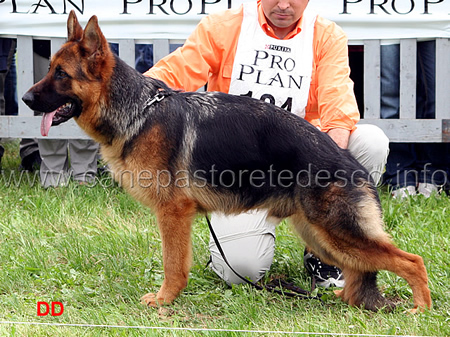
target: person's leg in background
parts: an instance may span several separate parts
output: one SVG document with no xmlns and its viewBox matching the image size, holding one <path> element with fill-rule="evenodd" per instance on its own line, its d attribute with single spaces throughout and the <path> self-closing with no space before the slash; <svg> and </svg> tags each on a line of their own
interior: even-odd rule
<svg viewBox="0 0 450 337">
<path fill-rule="evenodd" d="M 6 102 L 5 98 L 6 86 L 6 80 L 10 66 L 10 54 L 13 47 L 13 40 L 6 38 L 0 38 L 0 115 L 5 115 L 6 111 Z M 0 165 L 5 150 L 0 143 Z"/>
<path fill-rule="evenodd" d="M 45 188 L 63 186 L 67 185 L 70 177 L 69 170 L 68 140 L 64 139 L 39 139 L 38 141 L 40 152 L 42 159 L 40 170 L 41 185 Z"/>
<path fill-rule="evenodd" d="M 449 166 L 450 148 L 449 143 L 420 143 L 416 145 L 417 159 L 416 168 L 419 173 L 418 193 L 428 197 L 433 193 L 437 193 L 447 182 Z M 417 105 L 416 118 L 421 119 L 435 119 L 436 98 L 435 94 L 436 84 L 436 41 L 424 41 L 418 43 L 417 54 Z"/>
<path fill-rule="evenodd" d="M 98 158 L 99 144 L 92 140 L 83 140 L 75 139 L 73 140 L 69 140 L 68 142 L 70 157 L 71 174 L 74 180 L 80 183 L 80 184 L 87 183 L 89 184 L 93 182 L 97 173 L 97 164 Z"/>
<path fill-rule="evenodd" d="M 8 65 L 9 65 L 5 80 L 4 96 L 5 102 L 5 115 L 18 115 L 18 109 L 17 86 L 17 80 L 16 59 L 15 55 L 16 51 L 16 40 L 13 40 L 12 45 L 9 56 Z"/>
<path fill-rule="evenodd" d="M 383 177 L 384 181 L 393 189 L 392 193 L 394 197 L 404 197 L 408 195 L 412 195 L 416 193 L 417 178 L 415 173 L 415 167 L 416 157 L 414 144 L 402 143 L 390 143 L 390 155 L 387 160 L 386 171 Z M 399 118 L 400 100 L 400 44 L 381 45 L 381 118 L 386 119 L 390 119 Z"/>
</svg>

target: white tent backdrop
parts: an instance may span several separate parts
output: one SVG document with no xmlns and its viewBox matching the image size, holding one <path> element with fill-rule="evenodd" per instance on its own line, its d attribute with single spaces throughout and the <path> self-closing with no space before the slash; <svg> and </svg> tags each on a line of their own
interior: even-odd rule
<svg viewBox="0 0 450 337">
<path fill-rule="evenodd" d="M 0 0 L 0 35 L 23 35 L 43 37 L 66 37 L 66 22 L 68 13 L 74 8 L 82 25 L 94 14 L 98 16 L 103 32 L 108 39 L 130 38 L 137 39 L 151 39 L 160 38 L 185 39 L 192 31 L 200 19 L 207 14 L 223 10 L 229 7 L 236 7 L 246 0 Z M 450 37 L 450 0 L 310 0 L 309 6 L 319 14 L 336 22 L 345 30 L 350 40 Z"/>
</svg>

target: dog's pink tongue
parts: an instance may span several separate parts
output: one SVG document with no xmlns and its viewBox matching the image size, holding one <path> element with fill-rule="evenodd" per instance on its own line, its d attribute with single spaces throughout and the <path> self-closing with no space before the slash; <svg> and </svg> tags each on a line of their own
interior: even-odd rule
<svg viewBox="0 0 450 337">
<path fill-rule="evenodd" d="M 41 123 L 41 135 L 45 137 L 46 136 L 48 136 L 49 130 L 52 124 L 52 122 L 53 118 L 57 111 L 56 109 L 55 111 L 48 113 L 44 113 Z"/>
</svg>

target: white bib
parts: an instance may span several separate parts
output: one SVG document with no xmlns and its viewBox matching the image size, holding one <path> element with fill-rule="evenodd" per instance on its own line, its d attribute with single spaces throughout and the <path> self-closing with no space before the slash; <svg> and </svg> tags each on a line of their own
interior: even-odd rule
<svg viewBox="0 0 450 337">
<path fill-rule="evenodd" d="M 317 16 L 305 10 L 303 14 L 302 31 L 290 40 L 280 40 L 267 36 L 259 25 L 257 7 L 254 3 L 244 3 L 244 12 L 242 26 L 233 67 L 229 93 L 237 95 L 244 95 L 263 100 L 283 108 L 303 118 L 308 100 L 312 72 L 313 58 L 313 46 L 314 26 Z"/>
</svg>

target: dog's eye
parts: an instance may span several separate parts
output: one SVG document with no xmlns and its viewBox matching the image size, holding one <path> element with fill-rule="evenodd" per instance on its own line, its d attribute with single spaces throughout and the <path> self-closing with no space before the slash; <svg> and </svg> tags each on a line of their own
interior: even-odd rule
<svg viewBox="0 0 450 337">
<path fill-rule="evenodd" d="M 60 71 L 57 73 L 58 77 L 63 78 L 68 78 L 69 76 L 67 73 L 61 70 L 62 71 Z"/>
<path fill-rule="evenodd" d="M 67 73 L 59 67 L 58 66 L 55 73 L 55 77 L 59 79 L 71 78 L 70 77 L 68 73 Z"/>
</svg>

